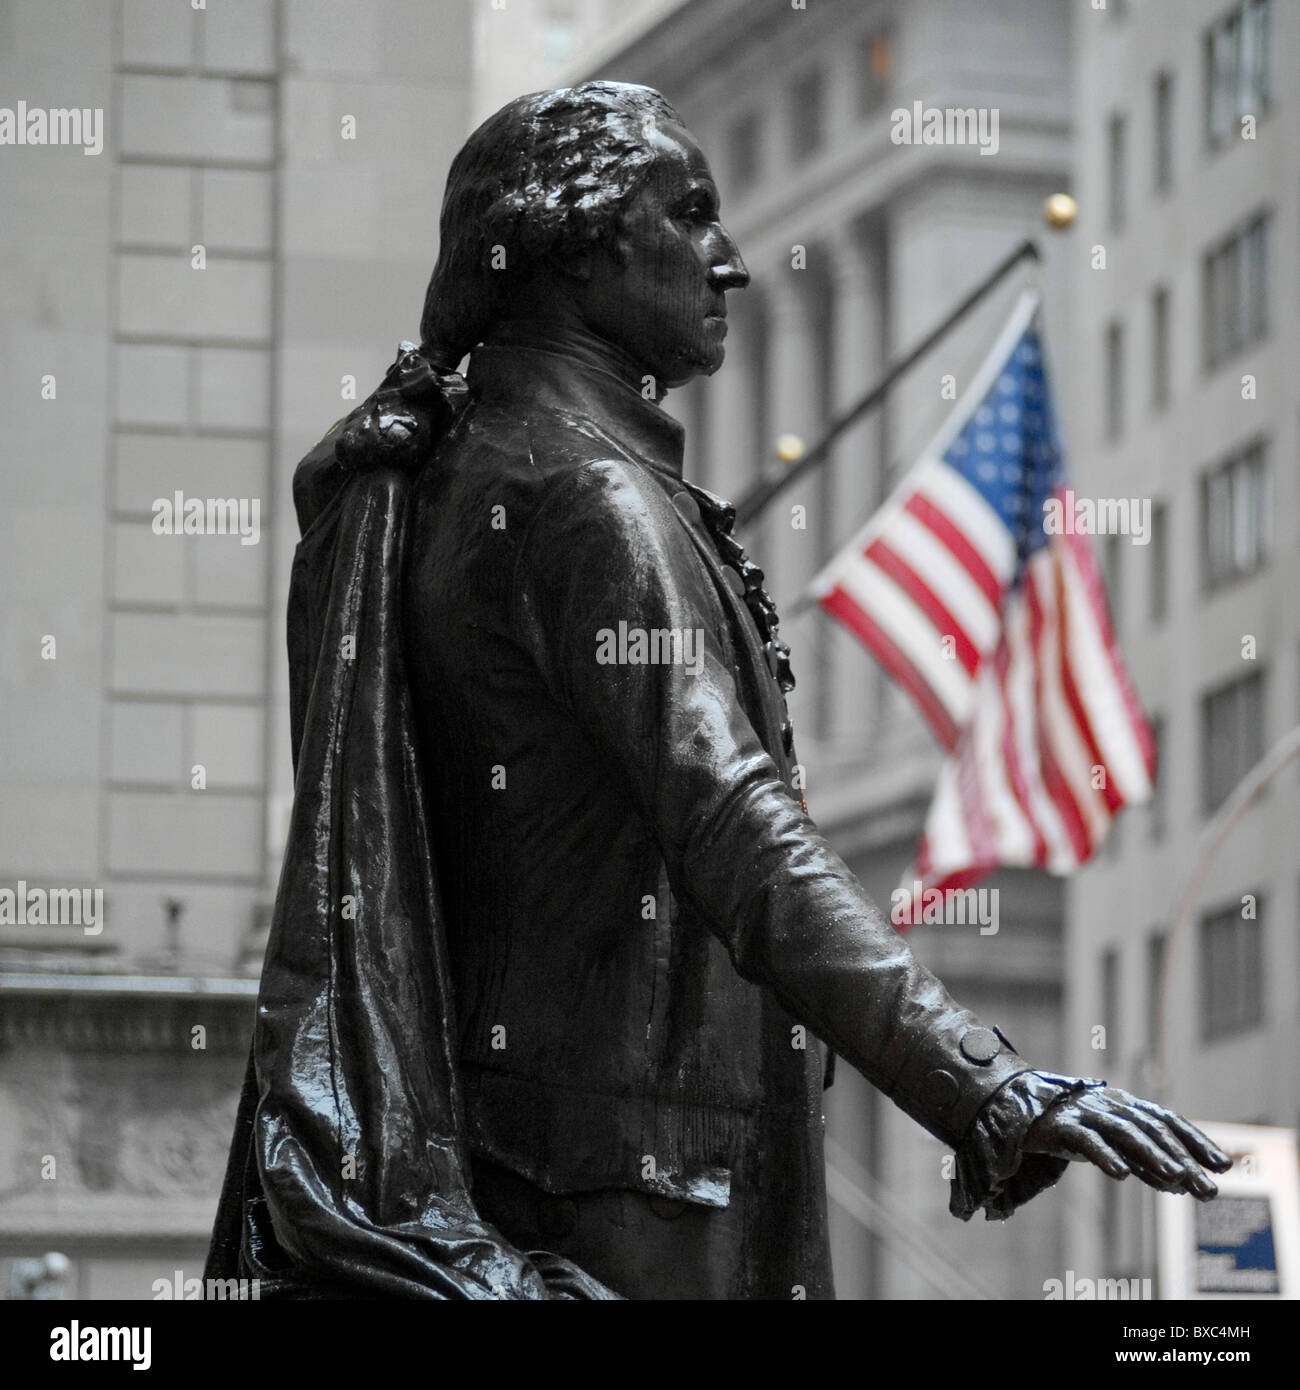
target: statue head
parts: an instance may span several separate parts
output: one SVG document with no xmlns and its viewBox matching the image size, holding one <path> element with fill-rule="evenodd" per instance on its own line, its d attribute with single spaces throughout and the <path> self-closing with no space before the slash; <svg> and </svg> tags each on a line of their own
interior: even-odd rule
<svg viewBox="0 0 1300 1390">
<path fill-rule="evenodd" d="M 602 81 L 520 97 L 490 118 L 471 135 L 452 164 L 442 208 L 440 253 L 427 296 L 421 326 L 426 352 L 451 367 L 504 316 L 576 318 L 664 389 L 717 369 L 723 358 L 726 289 L 744 287 L 749 277 L 733 241 L 719 222 L 717 190 L 703 155 L 670 103 L 648 87 Z"/>
</svg>

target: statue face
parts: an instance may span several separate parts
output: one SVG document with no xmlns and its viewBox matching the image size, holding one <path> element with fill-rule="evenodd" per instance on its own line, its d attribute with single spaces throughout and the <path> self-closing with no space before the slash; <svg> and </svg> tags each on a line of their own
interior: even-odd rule
<svg viewBox="0 0 1300 1390">
<path fill-rule="evenodd" d="M 709 166 L 693 137 L 681 126 L 664 123 L 649 133 L 658 157 L 645 183 L 625 210 L 619 244 L 621 257 L 603 249 L 593 255 L 580 296 L 583 316 L 590 329 L 626 352 L 661 389 L 680 386 L 699 373 L 712 374 L 723 363 L 726 328 L 725 291 L 745 287 L 750 278 L 735 244 L 719 220 L 718 194 Z"/>
</svg>

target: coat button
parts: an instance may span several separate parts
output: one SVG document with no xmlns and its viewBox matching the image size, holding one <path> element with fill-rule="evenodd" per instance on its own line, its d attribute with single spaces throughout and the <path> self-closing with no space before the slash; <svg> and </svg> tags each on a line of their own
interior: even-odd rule
<svg viewBox="0 0 1300 1390">
<path fill-rule="evenodd" d="M 647 1194 L 647 1205 L 650 1211 L 659 1219 L 665 1221 L 672 1221 L 678 1219 L 687 1211 L 689 1204 L 683 1201 L 671 1199 L 658 1194 Z"/>
<path fill-rule="evenodd" d="M 673 496 L 673 504 L 681 517 L 689 523 L 698 525 L 701 520 L 701 512 L 697 501 L 688 491 L 680 491 Z"/>
<path fill-rule="evenodd" d="M 765 654 L 768 666 L 773 676 L 778 676 L 780 668 L 780 656 L 773 644 L 770 642 L 765 645 Z"/>
<path fill-rule="evenodd" d="M 1001 1049 L 1001 1044 L 996 1034 L 990 1028 L 978 1027 L 967 1031 L 960 1040 L 959 1047 L 962 1054 L 966 1059 L 978 1065 L 988 1065 L 997 1057 Z"/>
<path fill-rule="evenodd" d="M 744 596 L 745 586 L 742 577 L 735 569 L 725 565 L 723 572 L 725 581 L 733 593 L 739 597 Z"/>
<path fill-rule="evenodd" d="M 958 1082 L 951 1072 L 943 1069 L 935 1069 L 929 1073 L 925 1080 L 924 1086 L 925 1098 L 936 1111 L 946 1109 L 957 1099 L 960 1088 Z"/>
</svg>

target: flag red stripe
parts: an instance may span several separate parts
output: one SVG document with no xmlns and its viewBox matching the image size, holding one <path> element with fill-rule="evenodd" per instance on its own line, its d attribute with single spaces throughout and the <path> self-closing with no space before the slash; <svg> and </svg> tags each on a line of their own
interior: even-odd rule
<svg viewBox="0 0 1300 1390">
<path fill-rule="evenodd" d="M 1153 733 L 1142 709 L 1124 663 L 1114 631 L 1100 570 L 1085 535 L 1067 534 L 1056 539 L 1068 546 L 1074 557 L 1077 570 L 1082 579 L 1085 595 L 1093 611 L 1102 642 L 1108 655 L 1111 681 L 1123 704 L 1146 765 L 1149 779 L 1155 779 L 1155 750 Z"/>
<path fill-rule="evenodd" d="M 1101 790 L 1111 817 L 1115 815 L 1124 803 L 1110 769 L 1106 764 L 1090 720 L 1079 693 L 1070 656 L 1069 637 L 1070 633 L 1069 598 L 1066 589 L 1066 576 L 1062 564 L 1054 563 L 1054 576 L 1061 635 L 1059 664 L 1062 688 L 1074 720 L 1085 742 L 1094 767 L 1101 766 L 1104 773 L 1104 784 Z"/>
<path fill-rule="evenodd" d="M 909 693 L 939 741 L 947 749 L 955 748 L 959 735 L 957 726 L 929 683 L 889 637 L 839 585 L 818 600 L 821 606 L 851 629 L 876 657 L 889 674 Z"/>
<path fill-rule="evenodd" d="M 883 540 L 876 539 L 864 551 L 864 558 L 872 562 L 909 596 L 926 615 L 942 637 L 952 636 L 957 657 L 968 674 L 973 677 L 980 663 L 980 653 L 956 618 L 938 597 L 902 557 Z"/>
<path fill-rule="evenodd" d="M 971 848 L 977 862 L 997 859 L 997 848 L 993 825 L 987 809 L 987 801 L 971 732 L 968 727 L 959 757 L 958 783 L 962 796 L 962 814 Z"/>
<path fill-rule="evenodd" d="M 942 891 L 953 890 L 963 890 L 976 885 L 1000 866 L 996 859 L 991 861 L 981 861 L 943 876 L 933 882 L 924 884 L 925 889 L 936 888 Z"/>
<path fill-rule="evenodd" d="M 982 556 L 966 537 L 930 499 L 919 493 L 914 493 L 905 504 L 905 509 L 932 532 L 963 566 L 983 592 L 994 610 L 1000 609 L 1003 596 L 1002 586 Z"/>
<path fill-rule="evenodd" d="M 1030 617 L 1030 642 L 1035 655 L 1035 730 L 1044 785 L 1052 801 L 1062 818 L 1077 863 L 1083 863 L 1090 857 L 1091 845 L 1087 828 L 1073 795 L 1060 770 L 1046 737 L 1045 714 L 1043 698 L 1043 658 L 1044 618 L 1032 576 L 1025 575 L 1022 586 Z"/>
<path fill-rule="evenodd" d="M 1004 632 L 994 657 L 994 664 L 1004 716 L 1002 751 L 1010 785 L 1034 837 L 1034 864 L 1045 866 L 1048 859 L 1048 846 L 1032 807 L 1027 784 L 1015 739 L 1015 713 L 1012 707 L 1007 682 L 1011 651 Z"/>
</svg>

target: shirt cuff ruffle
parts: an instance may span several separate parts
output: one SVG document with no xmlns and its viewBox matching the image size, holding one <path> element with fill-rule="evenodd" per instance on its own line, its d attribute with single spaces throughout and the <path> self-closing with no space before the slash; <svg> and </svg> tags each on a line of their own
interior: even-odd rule
<svg viewBox="0 0 1300 1390">
<path fill-rule="evenodd" d="M 984 1104 L 956 1154 L 956 1171 L 951 1183 L 950 1213 L 967 1221 L 982 1207 L 988 1220 L 1003 1220 L 1041 1191 L 1055 1184 L 1067 1167 L 1069 1160 L 1021 1152 L 1028 1128 L 1052 1106 L 1084 1090 L 1104 1086 L 1106 1082 L 1032 1070 L 1015 1075 Z"/>
</svg>

